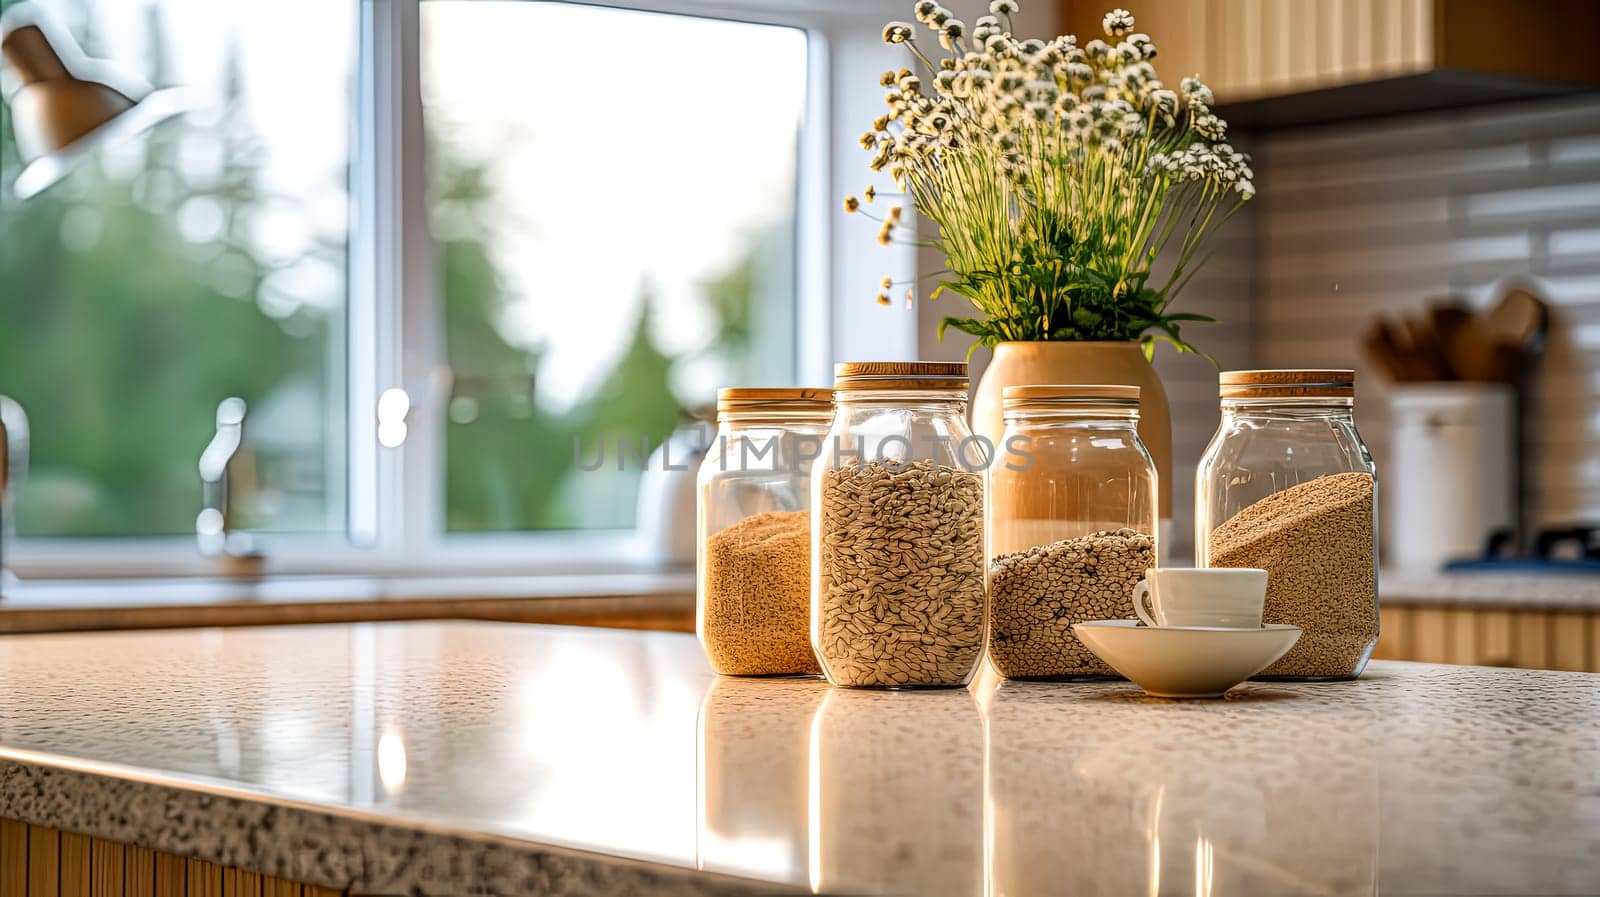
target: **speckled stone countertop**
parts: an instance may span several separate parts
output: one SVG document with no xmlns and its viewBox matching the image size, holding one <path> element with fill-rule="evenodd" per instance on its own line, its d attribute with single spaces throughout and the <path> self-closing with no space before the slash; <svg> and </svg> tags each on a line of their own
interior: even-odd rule
<svg viewBox="0 0 1600 897">
<path fill-rule="evenodd" d="M 632 894 L 887 893 L 911 895 L 1152 894 L 1600 894 L 1600 676 L 1378 662 L 1356 683 L 1245 685 L 1225 701 L 1181 703 L 1147 698 L 1126 682 L 1062 685 L 981 682 L 969 690 L 896 694 L 835 690 L 816 680 L 727 680 L 710 675 L 691 636 L 488 623 L 392 623 L 290 628 L 22 636 L 0 639 L 0 814 L 363 893 Z"/>
</svg>

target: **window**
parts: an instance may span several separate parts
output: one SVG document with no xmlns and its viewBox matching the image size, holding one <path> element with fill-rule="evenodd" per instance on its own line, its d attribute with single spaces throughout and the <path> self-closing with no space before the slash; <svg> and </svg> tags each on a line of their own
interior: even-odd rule
<svg viewBox="0 0 1600 897">
<path fill-rule="evenodd" d="M 454 531 L 632 527 L 638 465 L 583 471 L 574 463 L 575 441 L 586 457 L 599 458 L 603 443 L 658 444 L 693 410 L 713 403 L 716 386 L 727 383 L 786 385 L 794 381 L 796 158 L 807 90 L 807 36 L 795 28 L 555 3 L 424 1 L 421 7 L 421 83 L 429 162 L 429 210 L 445 319 L 446 356 L 454 377 L 445 442 L 447 528 Z"/>
<path fill-rule="evenodd" d="M 31 418 L 31 475 L 17 496 L 17 532 L 26 537 L 193 535 L 199 504 L 198 456 L 213 435 L 219 403 L 235 395 L 248 403 L 247 434 L 255 484 L 238 508 L 242 525 L 269 531 L 329 531 L 343 528 L 343 328 L 348 200 L 346 192 L 356 17 L 355 5 L 312 0 L 39 0 L 94 56 L 108 58 L 155 85 L 182 84 L 192 93 L 190 112 L 155 127 L 144 139 L 110 146 L 48 191 L 19 203 L 10 186 L 21 167 L 9 123 L 0 133 L 0 390 L 20 402 Z M 275 47 L 296 46 L 295 64 L 286 66 Z"/>
<path fill-rule="evenodd" d="M 457 562 L 523 569 L 572 563 L 571 538 L 612 539 L 634 527 L 640 465 L 580 473 L 573 452 L 661 438 L 711 405 L 717 385 L 825 382 L 832 357 L 906 357 L 916 351 L 915 316 L 886 314 L 869 301 L 878 278 L 912 271 L 912 252 L 878 249 L 865 225 L 837 214 L 838 198 L 872 178 L 854 138 L 882 105 L 875 75 L 901 58 L 878 40 L 876 21 L 899 12 L 900 0 L 841 5 L 794 0 L 633 0 L 598 4 L 501 0 L 40 0 L 94 56 L 197 97 L 187 114 L 93 156 L 62 183 L 25 202 L 8 194 L 19 161 L 7 121 L 0 126 L 0 392 L 20 400 L 32 418 L 32 474 L 19 494 L 16 566 L 25 576 L 83 570 L 205 572 L 192 543 L 201 494 L 197 466 L 223 399 L 245 399 L 246 479 L 237 510 L 276 570 L 422 569 Z M 378 436 L 379 395 L 406 418 Z"/>
</svg>

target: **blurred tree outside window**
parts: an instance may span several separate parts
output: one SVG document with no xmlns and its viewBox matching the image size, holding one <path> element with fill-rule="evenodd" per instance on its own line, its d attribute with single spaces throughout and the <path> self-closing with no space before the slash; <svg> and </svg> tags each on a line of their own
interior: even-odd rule
<svg viewBox="0 0 1600 897">
<path fill-rule="evenodd" d="M 442 347 L 455 376 L 446 425 L 442 530 L 454 532 L 630 528 L 639 470 L 580 472 L 574 462 L 574 438 L 591 454 L 599 439 L 656 443 L 712 401 L 717 385 L 785 385 L 794 379 L 796 151 L 806 88 L 806 35 L 797 29 L 554 3 L 424 1 L 422 70 Z M 223 398 L 244 397 L 251 487 L 243 498 L 243 523 L 258 531 L 343 535 L 346 513 L 346 330 L 358 5 L 352 0 L 39 0 L 70 29 L 87 53 L 132 70 L 154 86 L 184 86 L 203 100 L 193 111 L 95 155 L 62 182 L 24 203 L 9 193 L 20 166 L 5 105 L 0 112 L 0 389 L 22 403 L 32 419 L 32 471 L 16 503 L 19 536 L 122 537 L 192 534 L 201 498 L 196 464 Z M 596 65 L 591 40 L 554 40 L 557 34 L 605 35 L 607 65 Z"/>
<path fill-rule="evenodd" d="M 632 457 L 617 471 L 616 440 L 655 446 L 693 413 L 711 406 L 720 385 L 788 385 L 794 378 L 796 156 L 807 82 L 806 34 L 794 28 L 556 3 L 426 0 L 422 3 L 422 90 L 430 151 L 430 207 L 445 314 L 446 354 L 455 376 L 446 440 L 446 526 L 451 531 L 631 528 L 640 465 Z M 604 439 L 607 463 L 585 472 L 573 462 L 575 437 L 591 463 Z"/>
<path fill-rule="evenodd" d="M 201 498 L 196 460 L 214 431 L 217 404 L 231 395 L 245 398 L 256 488 L 241 508 L 246 525 L 273 531 L 323 531 L 342 528 L 343 313 L 346 265 L 348 130 L 355 47 L 354 4 L 306 0 L 39 0 L 75 35 L 88 55 L 105 58 L 157 86 L 184 85 L 200 99 L 197 108 L 134 139 L 99 152 L 62 182 L 27 201 L 16 200 L 10 186 L 21 167 L 8 119 L 0 128 L 0 391 L 22 402 L 32 421 L 32 470 L 16 501 L 19 535 L 64 537 L 192 534 Z M 307 23 L 299 44 L 286 43 L 281 19 Z M 317 97 L 307 109 L 297 103 L 304 93 Z M 292 62 L 283 58 L 284 46 L 297 46 Z"/>
</svg>

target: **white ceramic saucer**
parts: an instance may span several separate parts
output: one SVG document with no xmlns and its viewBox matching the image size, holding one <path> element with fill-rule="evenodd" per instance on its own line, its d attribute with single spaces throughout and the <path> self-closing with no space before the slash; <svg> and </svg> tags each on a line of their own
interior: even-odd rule
<svg viewBox="0 0 1600 897">
<path fill-rule="evenodd" d="M 1174 698 L 1216 698 L 1284 655 L 1302 634 L 1299 626 L 1268 623 L 1260 629 L 1241 629 L 1140 626 L 1136 620 L 1106 620 L 1074 624 L 1073 631 L 1088 648 L 1117 671 L 1154 696 Z"/>
</svg>

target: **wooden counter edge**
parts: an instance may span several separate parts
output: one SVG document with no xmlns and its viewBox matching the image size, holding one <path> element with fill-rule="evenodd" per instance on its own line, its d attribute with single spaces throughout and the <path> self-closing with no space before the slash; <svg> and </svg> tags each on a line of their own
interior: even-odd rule
<svg viewBox="0 0 1600 897">
<path fill-rule="evenodd" d="M 437 619 L 460 619 L 509 622 L 528 622 L 690 632 L 694 627 L 694 595 L 687 593 L 553 597 L 407 599 L 381 599 L 290 602 L 234 602 L 147 606 L 101 606 L 90 608 L 7 608 L 0 601 L 0 634 L 106 630 L 370 622 Z"/>
</svg>

